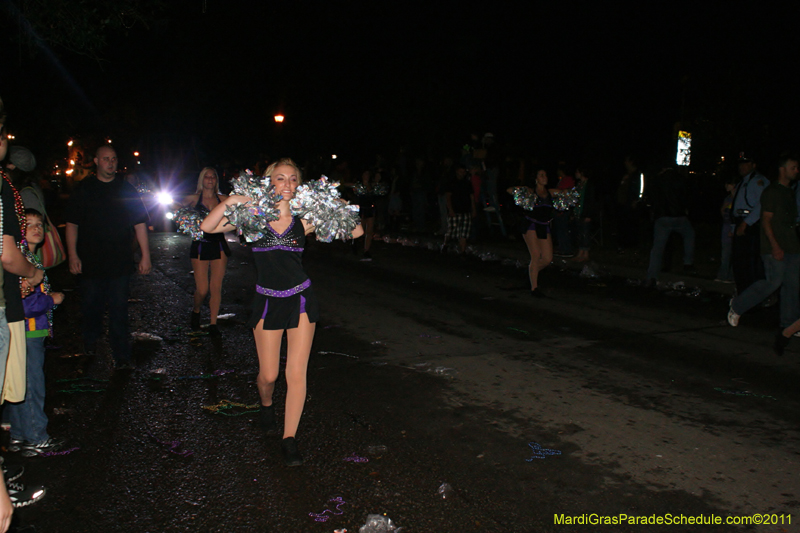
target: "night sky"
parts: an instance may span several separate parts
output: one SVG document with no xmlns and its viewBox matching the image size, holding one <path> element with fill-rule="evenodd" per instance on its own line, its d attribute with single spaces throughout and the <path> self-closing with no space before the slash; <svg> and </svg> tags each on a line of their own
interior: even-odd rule
<svg viewBox="0 0 800 533">
<path fill-rule="evenodd" d="M 111 135 L 117 144 L 158 154 L 185 153 L 201 165 L 237 158 L 249 164 L 261 153 L 277 156 L 281 150 L 301 159 L 316 153 L 336 153 L 364 159 L 380 150 L 388 154 L 400 144 L 431 157 L 457 150 L 471 132 L 491 131 L 514 154 L 548 160 L 589 161 L 598 166 L 617 164 L 628 151 L 656 162 L 671 158 L 677 125 L 694 132 L 697 168 L 746 148 L 766 161 L 781 151 L 799 147 L 796 35 L 798 9 L 768 12 L 765 8 L 698 8 L 689 3 L 638 3 L 634 9 L 611 3 L 447 2 L 285 2 L 230 0 L 174 0 L 147 29 L 138 24 L 128 35 L 111 38 L 102 63 L 59 49 L 30 56 L 10 35 L 11 21 L 3 22 L 1 92 L 20 143 L 49 154 L 73 134 L 88 139 Z M 280 110 L 288 117 L 279 132 L 271 117 Z"/>
</svg>

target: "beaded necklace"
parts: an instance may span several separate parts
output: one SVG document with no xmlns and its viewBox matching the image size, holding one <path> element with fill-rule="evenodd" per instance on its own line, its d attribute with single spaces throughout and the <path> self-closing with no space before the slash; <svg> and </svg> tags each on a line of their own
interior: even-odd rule
<svg viewBox="0 0 800 533">
<path fill-rule="evenodd" d="M 41 260 L 28 249 L 28 245 L 26 237 L 27 229 L 27 223 L 24 205 L 20 194 L 11 182 L 9 177 L 5 171 L 0 170 L 0 173 L 7 186 L 11 187 L 14 198 L 14 210 L 18 220 L 21 236 L 18 246 L 21 252 L 31 264 L 32 264 L 38 269 L 44 270 Z M 50 287 L 49 280 L 45 274 L 41 284 L 43 293 L 50 295 Z M 52 336 L 53 310 L 54 306 L 47 314 L 49 328 Z M 25 278 L 21 277 L 19 279 L 20 286 Z M 2 209 L 0 206 L 0 216 L 2 216 Z"/>
<path fill-rule="evenodd" d="M 12 190 L 14 198 L 14 210 L 19 223 L 21 238 L 18 246 L 23 253 L 27 249 L 26 232 L 27 227 L 25 213 L 25 208 L 21 196 L 17 190 L 13 185 L 9 177 L 5 171 L 0 170 L 0 173 L 5 182 Z"/>
</svg>

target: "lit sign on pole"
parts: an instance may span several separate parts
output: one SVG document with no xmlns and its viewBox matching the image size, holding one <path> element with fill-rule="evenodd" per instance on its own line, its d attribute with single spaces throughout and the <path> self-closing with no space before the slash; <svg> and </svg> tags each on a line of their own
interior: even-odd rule
<svg viewBox="0 0 800 533">
<path fill-rule="evenodd" d="M 677 165 L 684 166 L 689 166 L 691 157 L 691 134 L 686 131 L 679 131 L 678 136 L 676 159 Z"/>
</svg>

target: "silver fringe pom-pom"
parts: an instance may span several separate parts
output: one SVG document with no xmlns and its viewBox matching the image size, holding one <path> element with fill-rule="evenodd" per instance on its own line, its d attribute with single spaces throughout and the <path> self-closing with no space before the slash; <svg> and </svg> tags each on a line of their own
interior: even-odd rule
<svg viewBox="0 0 800 533">
<path fill-rule="evenodd" d="M 378 182 L 373 184 L 369 186 L 366 186 L 362 183 L 358 183 L 352 187 L 354 192 L 357 196 L 375 195 L 373 196 L 384 196 L 388 194 L 388 188 L 386 184 Z"/>
<path fill-rule="evenodd" d="M 579 202 L 580 196 L 580 192 L 575 188 L 565 190 L 558 190 L 551 192 L 552 200 L 552 206 L 555 210 L 564 211 L 576 206 Z M 515 204 L 527 210 L 532 210 L 546 201 L 535 194 L 533 190 L 527 187 L 515 187 L 512 191 Z"/>
<path fill-rule="evenodd" d="M 373 185 L 373 194 L 377 196 L 386 196 L 388 193 L 388 187 L 386 183 L 378 182 Z"/>
<path fill-rule="evenodd" d="M 532 210 L 540 204 L 541 200 L 538 196 L 534 194 L 533 190 L 527 187 L 516 187 L 511 191 L 516 205 L 527 210 Z"/>
<path fill-rule="evenodd" d="M 205 217 L 205 215 L 190 207 L 183 207 L 175 212 L 172 219 L 176 224 L 178 228 L 178 231 L 186 234 L 192 237 L 193 240 L 201 240 L 203 237 L 203 232 L 200 228 L 200 225 Z"/>
<path fill-rule="evenodd" d="M 354 205 L 350 205 L 341 198 L 337 188 L 340 183 L 329 181 L 325 175 L 319 179 L 310 181 L 297 188 L 295 196 L 290 203 L 293 214 L 306 220 L 314 226 L 317 240 L 329 243 L 335 239 L 343 240 L 352 238 L 352 232 L 360 222 L 358 215 L 359 207 Z"/>
<path fill-rule="evenodd" d="M 281 199 L 281 195 L 277 193 L 271 185 L 269 178 L 258 179 L 249 170 L 242 173 L 236 178 L 231 181 L 234 194 L 250 197 L 251 201 L 246 204 L 241 203 L 227 206 L 224 214 L 228 219 L 229 223 L 236 227 L 238 234 L 243 236 L 247 242 L 255 242 L 263 237 L 269 223 L 279 219 L 280 215 L 278 204 Z"/>
<path fill-rule="evenodd" d="M 553 205 L 556 210 L 561 211 L 565 211 L 570 209 L 578 204 L 580 199 L 580 192 L 575 188 L 570 189 L 557 190 L 552 193 L 553 199 Z"/>
</svg>

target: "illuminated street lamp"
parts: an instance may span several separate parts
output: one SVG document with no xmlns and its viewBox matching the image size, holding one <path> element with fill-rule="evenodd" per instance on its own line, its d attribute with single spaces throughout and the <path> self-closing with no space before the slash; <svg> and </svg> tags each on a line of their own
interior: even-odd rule
<svg viewBox="0 0 800 533">
<path fill-rule="evenodd" d="M 278 123 L 283 123 L 285 118 L 283 114 L 276 114 L 274 117 L 275 122 Z"/>
<path fill-rule="evenodd" d="M 73 140 L 69 140 L 67 144 L 68 147 L 72 147 L 74 143 L 74 141 Z"/>
<path fill-rule="evenodd" d="M 138 151 L 134 151 L 133 154 L 135 157 L 139 157 L 140 153 Z"/>
</svg>

